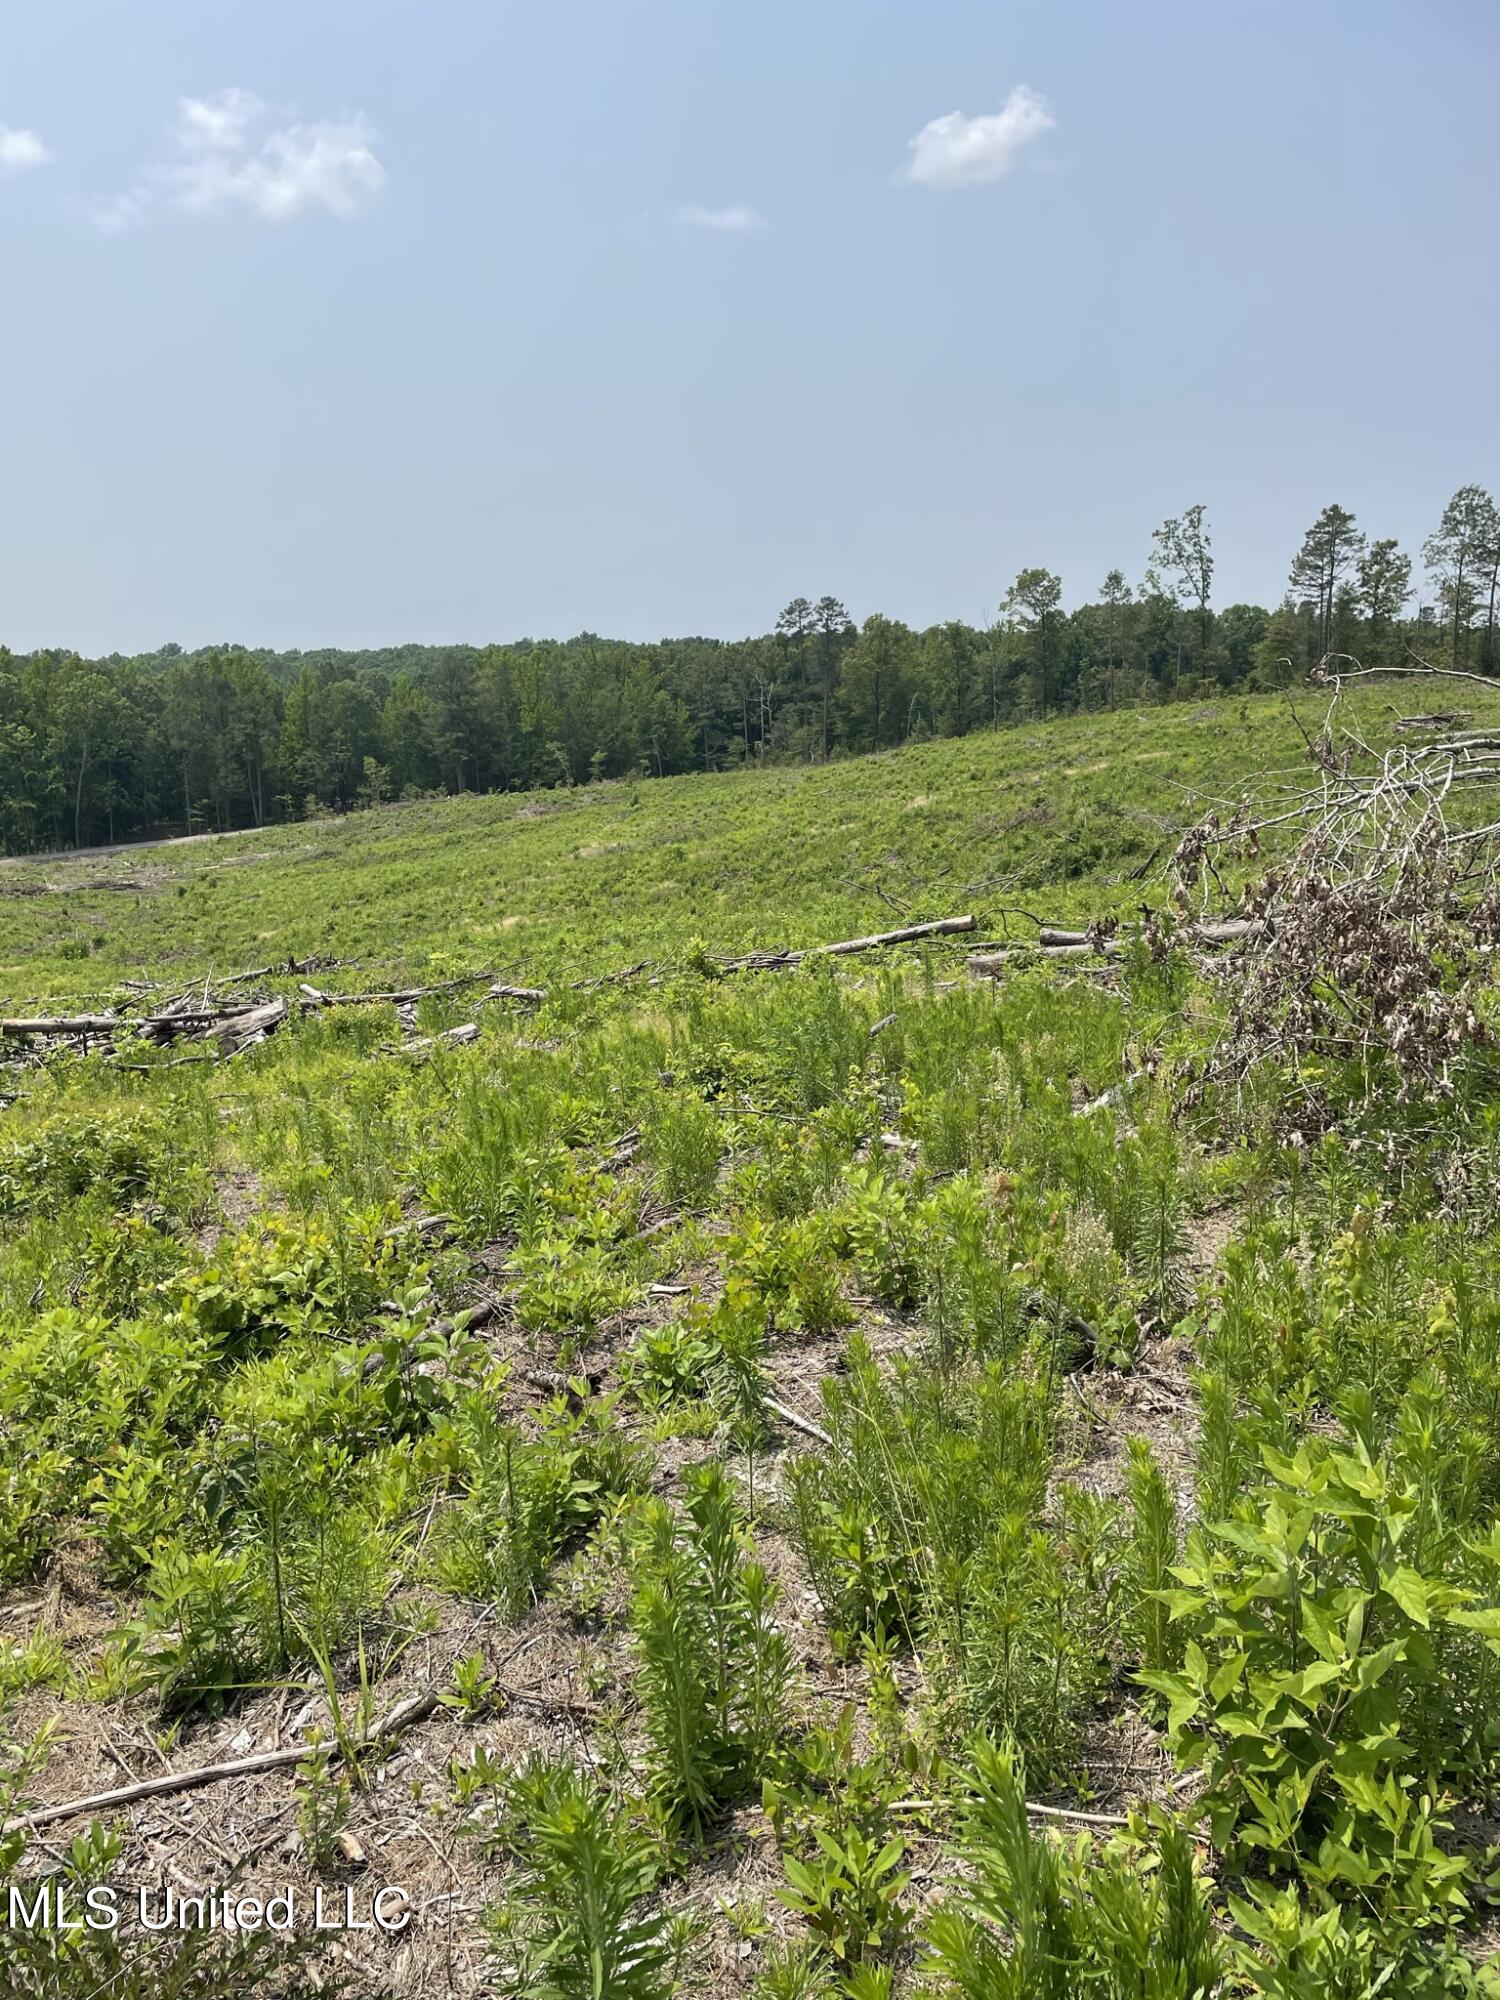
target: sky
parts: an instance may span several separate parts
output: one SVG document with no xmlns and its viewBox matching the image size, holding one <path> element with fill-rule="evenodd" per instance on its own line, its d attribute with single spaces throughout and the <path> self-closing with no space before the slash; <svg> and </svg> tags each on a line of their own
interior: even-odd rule
<svg viewBox="0 0 1500 2000">
<path fill-rule="evenodd" d="M 229 641 L 279 647 L 764 631 L 793 594 L 840 596 L 854 616 L 987 619 L 1020 567 L 1045 564 L 1079 603 L 1116 564 L 1137 582 L 1160 520 L 1205 502 L 1217 557 L 1216 602 L 1278 600 L 1301 532 L 1334 499 L 1414 552 L 1457 485 L 1500 483 L 1495 216 L 1500 5 L 1484 0 L 538 0 L 6 0 L 0 15 L 0 643 L 106 652 Z"/>
</svg>

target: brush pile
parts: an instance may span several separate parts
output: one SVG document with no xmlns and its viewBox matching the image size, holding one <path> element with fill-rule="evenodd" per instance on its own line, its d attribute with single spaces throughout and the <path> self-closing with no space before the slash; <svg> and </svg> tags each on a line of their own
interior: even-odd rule
<svg viewBox="0 0 1500 2000">
<path fill-rule="evenodd" d="M 1455 1101 L 1475 1072 L 1489 1073 L 1497 1019 L 1493 956 L 1500 941 L 1500 734 L 1446 727 L 1447 717 L 1400 718 L 1421 727 L 1400 732 L 1390 748 L 1374 749 L 1345 713 L 1344 684 L 1364 671 L 1338 675 L 1326 661 L 1314 677 L 1332 691 L 1318 734 L 1303 734 L 1313 775 L 1282 778 L 1225 815 L 1212 810 L 1183 836 L 1170 864 L 1171 898 L 1183 925 L 1202 925 L 1209 910 L 1229 901 L 1248 926 L 1229 991 L 1230 1019 L 1202 1081 L 1242 1085 L 1264 1064 L 1290 1071 L 1302 1087 L 1286 1098 L 1305 1137 L 1326 1121 L 1332 1078 L 1364 1104 L 1383 1097 L 1398 1109 L 1429 1100 Z M 1228 864 L 1258 857 L 1262 837 L 1276 829 L 1281 854 L 1234 895 L 1225 885 Z M 1300 835 L 1288 851 L 1286 828 Z"/>
</svg>

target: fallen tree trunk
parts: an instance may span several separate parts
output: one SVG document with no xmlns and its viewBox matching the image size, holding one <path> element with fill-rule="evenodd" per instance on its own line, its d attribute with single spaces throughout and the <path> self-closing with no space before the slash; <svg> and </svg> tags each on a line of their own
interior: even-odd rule
<svg viewBox="0 0 1500 2000">
<path fill-rule="evenodd" d="M 822 956 L 836 957 L 850 955 L 938 936 L 972 933 L 978 927 L 974 915 L 962 915 L 906 926 L 893 930 L 802 949 L 792 948 L 758 951 L 721 962 L 721 972 L 793 969 L 809 957 Z"/>
<path fill-rule="evenodd" d="M 371 1004 L 410 1004 L 429 996 L 450 993 L 492 979 L 493 972 L 484 971 L 459 976 L 446 981 L 409 989 L 348 994 L 329 994 L 304 982 L 298 989 L 313 1007 Z"/>
<path fill-rule="evenodd" d="M 0 1019 L 0 1036 L 21 1039 L 33 1037 L 99 1034 L 111 1034 L 125 1024 L 118 1016 L 112 1015 L 83 1015 L 67 1017 L 44 1017 Z"/>
<path fill-rule="evenodd" d="M 479 1034 L 478 1023 L 468 1022 L 442 1031 L 434 1035 L 418 1038 L 405 1044 L 404 1053 L 413 1054 L 439 1046 L 450 1045 L 462 1046 L 475 1040 Z"/>
<path fill-rule="evenodd" d="M 1139 927 L 1106 936 L 1042 926 L 1037 945 L 1018 945 L 990 953 L 972 954 L 966 962 L 970 972 L 993 976 L 1020 960 L 1100 957 L 1111 960 L 1122 956 L 1129 942 L 1140 935 Z M 1170 934 L 1173 942 L 1189 947 L 1215 948 L 1260 936 L 1266 928 L 1263 919 L 1242 918 L 1183 925 Z"/>
<path fill-rule="evenodd" d="M 906 926 L 898 929 L 812 948 L 814 955 L 842 956 L 918 940 L 933 936 L 972 933 L 977 927 L 974 915 L 962 915 Z"/>
<path fill-rule="evenodd" d="M 265 1040 L 287 1017 L 290 1008 L 284 997 L 277 998 L 247 1011 L 237 1012 L 209 1028 L 200 1039 L 216 1041 L 227 1056 Z"/>
<path fill-rule="evenodd" d="M 146 1039 L 168 1040 L 183 1032 L 217 1033 L 266 1010 L 266 1003 L 236 1002 L 208 1008 L 200 1006 L 175 1012 L 163 1012 L 134 1019 L 112 1013 L 49 1017 L 12 1018 L 0 1020 L 0 1035 L 22 1039 L 42 1036 L 101 1035 L 132 1027 Z M 285 1001 L 268 1003 L 285 1012 Z"/>
</svg>

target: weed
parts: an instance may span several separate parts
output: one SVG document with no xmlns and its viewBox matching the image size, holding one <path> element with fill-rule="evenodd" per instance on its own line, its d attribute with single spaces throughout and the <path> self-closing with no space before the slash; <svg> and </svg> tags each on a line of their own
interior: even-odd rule
<svg viewBox="0 0 1500 2000">
<path fill-rule="evenodd" d="M 535 1763 L 516 1773 L 507 1791 L 506 1814 L 513 1842 L 526 1861 L 524 1888 L 487 1914 L 504 1990 L 530 2000 L 666 2000 L 676 1985 L 676 1970 L 686 1940 L 683 1927 L 654 1901 L 663 1859 L 657 1842 L 634 1827 L 596 1780 L 567 1764 Z"/>
<path fill-rule="evenodd" d="M 631 1622 L 638 1652 L 640 1689 L 652 1745 L 654 1784 L 665 1802 L 697 1830 L 723 1801 L 753 1781 L 777 1733 L 785 1708 L 790 1652 L 773 1619 L 778 1595 L 760 1565 L 748 1557 L 723 1467 L 711 1462 L 688 1477 L 685 1519 L 679 1520 L 663 1502 L 645 1502 L 635 1525 Z"/>
</svg>

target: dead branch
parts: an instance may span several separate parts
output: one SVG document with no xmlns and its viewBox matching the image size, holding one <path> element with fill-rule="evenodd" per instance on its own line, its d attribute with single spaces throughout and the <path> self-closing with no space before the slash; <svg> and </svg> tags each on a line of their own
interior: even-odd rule
<svg viewBox="0 0 1500 2000">
<path fill-rule="evenodd" d="M 791 1426 L 827 1447 L 831 1447 L 833 1442 L 831 1436 L 819 1426 L 789 1406 L 766 1394 L 763 1399 L 767 1407 Z"/>
<path fill-rule="evenodd" d="M 1263 918 L 1236 918 L 1173 926 L 1171 919 L 1152 912 L 1145 921 L 1125 932 L 1069 931 L 1047 926 L 1041 929 L 1036 947 L 1016 946 L 995 952 L 974 954 L 967 959 L 968 970 L 979 975 L 996 975 L 1017 962 L 1095 957 L 1118 959 L 1133 939 L 1153 944 L 1159 941 L 1212 950 L 1260 937 L 1266 926 Z"/>
<path fill-rule="evenodd" d="M 28 1831 L 68 1819 L 110 1811 L 150 1798 L 178 1794 L 231 1779 L 293 1766 L 306 1760 L 310 1747 L 305 1743 L 166 1774 L 109 1790 L 48 1805 L 6 1821 L 3 1831 Z M 444 1683 L 432 1683 L 427 1689 L 394 1705 L 360 1741 L 360 1749 L 373 1748 L 429 1716 L 439 1704 Z M 338 1744 L 330 1743 L 324 1747 L 332 1759 L 341 1755 Z"/>
<path fill-rule="evenodd" d="M 496 983 L 490 986 L 485 997 L 511 999 L 532 1004 L 542 1004 L 548 999 L 548 989 Z"/>
</svg>

